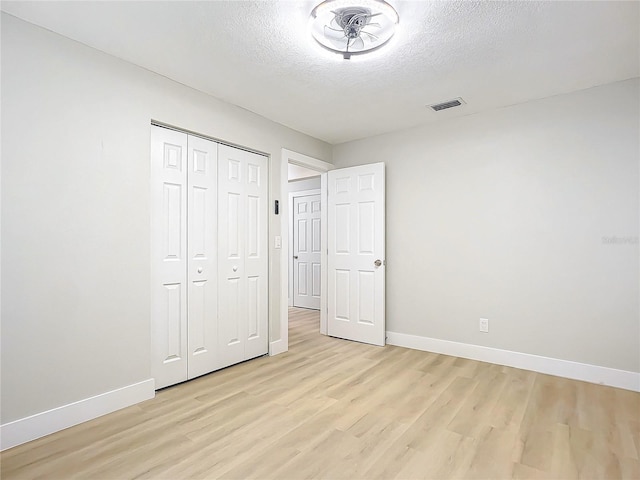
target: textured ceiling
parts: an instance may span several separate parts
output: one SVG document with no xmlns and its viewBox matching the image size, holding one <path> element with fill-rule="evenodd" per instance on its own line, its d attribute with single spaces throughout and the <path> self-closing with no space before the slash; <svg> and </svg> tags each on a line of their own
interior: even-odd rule
<svg viewBox="0 0 640 480">
<path fill-rule="evenodd" d="M 491 2 L 453 1 L 442 2 L 389 0 L 400 14 L 399 31 L 390 43 L 375 53 L 346 60 L 319 47 L 307 32 L 308 16 L 316 1 L 266 1 L 80 2 L 3 2 L 1 10 L 136 64 L 305 133 L 334 144 L 461 115 L 468 114 L 638 76 L 640 69 L 640 2 Z M 436 114 L 424 106 L 460 96 L 467 102 L 464 106 Z"/>
</svg>

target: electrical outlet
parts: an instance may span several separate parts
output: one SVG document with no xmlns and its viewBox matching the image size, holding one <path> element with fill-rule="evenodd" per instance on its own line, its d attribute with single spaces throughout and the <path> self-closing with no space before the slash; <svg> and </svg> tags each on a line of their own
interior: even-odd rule
<svg viewBox="0 0 640 480">
<path fill-rule="evenodd" d="M 479 323 L 479 331 L 484 333 L 488 333 L 489 331 L 489 320 L 485 318 L 480 318 Z"/>
</svg>

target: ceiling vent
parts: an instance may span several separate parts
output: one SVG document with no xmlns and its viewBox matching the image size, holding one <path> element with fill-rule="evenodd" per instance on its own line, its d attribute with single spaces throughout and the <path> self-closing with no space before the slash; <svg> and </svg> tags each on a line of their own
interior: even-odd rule
<svg viewBox="0 0 640 480">
<path fill-rule="evenodd" d="M 460 106 L 465 103 L 461 98 L 457 98 L 446 102 L 430 105 L 430 108 L 437 112 L 438 111 Z"/>
</svg>

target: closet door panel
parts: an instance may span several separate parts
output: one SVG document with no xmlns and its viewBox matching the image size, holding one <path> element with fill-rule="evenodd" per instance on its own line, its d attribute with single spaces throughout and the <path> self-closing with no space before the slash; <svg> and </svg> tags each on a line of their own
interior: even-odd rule
<svg viewBox="0 0 640 480">
<path fill-rule="evenodd" d="M 156 381 L 155 388 L 162 388 L 186 380 L 188 359 L 187 336 L 187 154 L 187 134 L 153 126 L 151 130 L 151 247 L 151 270 L 152 284 L 151 289 L 152 313 L 152 374 Z"/>
<path fill-rule="evenodd" d="M 245 335 L 243 318 L 244 306 L 243 300 L 246 281 L 244 260 L 245 254 L 245 244 L 244 239 L 246 228 L 243 215 L 245 210 L 246 198 L 243 182 L 242 159 L 242 151 L 219 144 L 218 178 L 219 204 L 218 217 L 219 239 L 218 252 L 219 302 L 219 352 L 222 368 L 245 360 L 243 339 Z"/>
<path fill-rule="evenodd" d="M 247 206 L 245 214 L 247 227 L 246 236 L 246 259 L 245 266 L 247 282 L 245 295 L 246 315 L 245 357 L 251 358 L 268 353 L 268 226 L 268 161 L 267 157 L 253 153 L 245 152 L 245 159 Z"/>
<path fill-rule="evenodd" d="M 267 245 L 267 210 L 267 157 L 220 144 L 219 149 L 219 229 L 221 242 L 218 248 L 220 296 L 219 318 L 221 335 L 220 350 L 225 366 L 268 353 Z"/>
<path fill-rule="evenodd" d="M 215 142 L 188 135 L 188 173 L 187 177 L 188 195 L 188 287 L 188 378 L 193 378 L 220 368 L 217 352 L 217 307 L 217 150 L 218 146 Z"/>
</svg>

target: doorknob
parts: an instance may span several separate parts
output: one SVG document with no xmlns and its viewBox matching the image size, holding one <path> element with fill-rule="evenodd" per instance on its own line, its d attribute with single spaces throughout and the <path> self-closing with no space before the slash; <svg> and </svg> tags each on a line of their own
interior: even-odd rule
<svg viewBox="0 0 640 480">
<path fill-rule="evenodd" d="M 382 264 L 381 260 L 377 259 L 374 263 L 375 267 L 380 267 Z"/>
<path fill-rule="evenodd" d="M 297 260 L 299 258 L 297 257 L 299 256 L 295 255 L 292 257 Z"/>
</svg>

